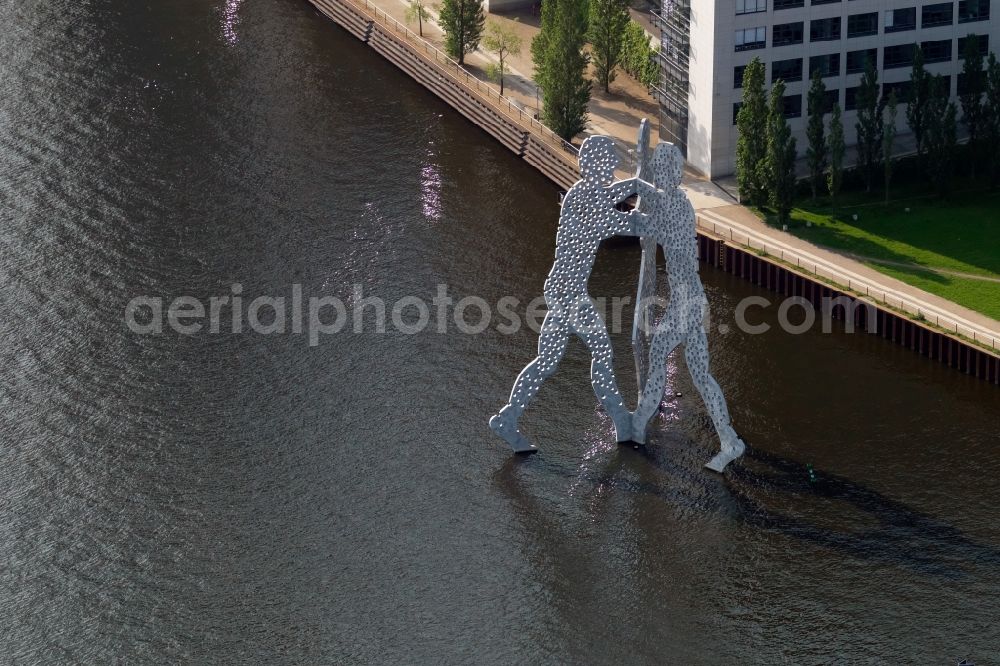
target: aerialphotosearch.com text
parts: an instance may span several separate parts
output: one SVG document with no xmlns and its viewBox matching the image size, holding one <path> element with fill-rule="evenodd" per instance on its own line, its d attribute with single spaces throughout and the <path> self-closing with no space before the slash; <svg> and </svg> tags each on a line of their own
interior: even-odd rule
<svg viewBox="0 0 1000 666">
<path fill-rule="evenodd" d="M 504 335 L 516 334 L 524 325 L 537 334 L 541 330 L 545 315 L 553 310 L 542 295 L 527 302 L 513 296 L 503 296 L 492 304 L 481 297 L 468 295 L 456 299 L 449 294 L 448 285 L 438 284 L 434 296 L 406 295 L 389 303 L 377 295 L 365 294 L 362 284 L 354 284 L 346 298 L 328 294 L 305 296 L 301 284 L 292 284 L 287 295 L 260 295 L 250 299 L 244 297 L 242 284 L 234 283 L 226 294 L 202 298 L 186 295 L 172 297 L 139 295 L 130 299 L 124 308 L 124 321 L 129 331 L 141 335 L 159 335 L 168 329 L 181 335 L 251 333 L 263 335 L 306 335 L 309 346 L 319 345 L 323 337 L 341 333 L 385 333 L 390 330 L 409 335 L 431 332 L 441 334 L 457 331 L 469 335 L 480 334 L 492 328 Z M 763 311 L 775 311 L 777 327 L 790 334 L 802 334 L 819 324 L 824 333 L 832 332 L 835 311 L 848 333 L 853 332 L 854 309 L 869 308 L 867 322 L 874 324 L 874 306 L 843 296 L 823 299 L 818 310 L 809 300 L 796 296 L 783 298 L 776 303 L 759 295 L 743 298 L 733 310 L 736 329 L 748 334 L 763 334 L 772 329 Z M 576 302 L 588 301 L 600 313 L 603 325 L 613 334 L 632 330 L 631 312 L 626 320 L 626 309 L 635 300 L 629 297 L 595 298 L 580 296 Z M 669 299 L 658 296 L 647 303 L 654 308 L 665 308 Z M 730 332 L 731 325 L 723 323 L 714 327 L 721 333 Z M 575 317 L 575 308 L 570 306 L 564 316 Z M 711 317 L 706 314 L 706 327 L 711 330 Z M 676 302 L 684 296 L 673 295 Z"/>
</svg>

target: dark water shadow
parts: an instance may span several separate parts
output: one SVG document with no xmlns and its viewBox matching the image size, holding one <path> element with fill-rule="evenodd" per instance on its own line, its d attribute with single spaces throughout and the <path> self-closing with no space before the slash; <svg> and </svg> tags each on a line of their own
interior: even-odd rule
<svg viewBox="0 0 1000 666">
<path fill-rule="evenodd" d="M 858 559 L 892 564 L 926 575 L 954 579 L 966 576 L 970 566 L 981 564 L 1000 566 L 1000 548 L 974 541 L 951 524 L 921 512 L 864 485 L 833 474 L 812 470 L 804 464 L 749 447 L 744 460 L 731 464 L 724 477 L 670 459 L 657 447 L 621 447 L 598 469 L 587 471 L 553 466 L 537 456 L 529 458 L 512 457 L 494 474 L 494 483 L 515 505 L 522 514 L 544 522 L 537 494 L 531 491 L 530 482 L 520 477 L 529 465 L 531 474 L 583 482 L 596 489 L 639 496 L 649 496 L 685 509 L 710 513 L 722 512 L 749 526 L 778 533 Z M 879 522 L 875 529 L 839 530 L 817 524 L 802 516 L 776 510 L 770 505 L 790 499 L 804 503 L 818 498 L 846 503 Z M 556 526 L 539 526 L 541 541 Z"/>
<path fill-rule="evenodd" d="M 746 523 L 819 545 L 856 558 L 892 563 L 924 574 L 953 578 L 963 577 L 969 564 L 1000 564 L 1000 548 L 975 542 L 953 525 L 912 508 L 864 485 L 837 475 L 810 469 L 807 465 L 756 449 L 749 449 L 747 455 L 749 464 L 734 465 L 728 473 L 728 488 L 741 510 L 741 517 Z M 858 531 L 840 531 L 816 525 L 801 517 L 771 510 L 758 498 L 763 494 L 789 494 L 807 499 L 811 496 L 844 502 L 879 522 L 878 528 Z"/>
</svg>

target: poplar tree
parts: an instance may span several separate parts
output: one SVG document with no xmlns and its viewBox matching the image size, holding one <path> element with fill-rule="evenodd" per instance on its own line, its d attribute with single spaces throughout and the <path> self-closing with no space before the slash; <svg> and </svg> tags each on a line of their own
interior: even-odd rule
<svg viewBox="0 0 1000 666">
<path fill-rule="evenodd" d="M 856 129 L 857 137 L 858 169 L 863 178 L 867 192 L 871 192 L 875 174 L 878 169 L 882 134 L 882 115 L 879 106 L 879 89 L 877 72 L 871 60 L 867 59 L 864 73 L 856 93 L 857 109 L 857 118 Z"/>
<path fill-rule="evenodd" d="M 769 203 L 776 213 L 779 224 L 786 224 L 789 219 L 795 192 L 795 171 L 796 143 L 784 114 L 784 101 L 785 83 L 779 79 L 772 84 L 766 134 L 767 138 L 766 163 L 767 183 L 769 194 Z"/>
<path fill-rule="evenodd" d="M 818 191 L 822 187 L 827 161 L 827 148 L 826 144 L 824 122 L 825 85 L 820 74 L 819 70 L 814 70 L 807 98 L 808 121 L 806 130 L 808 145 L 806 153 L 809 167 L 812 198 L 816 199 Z"/>
<path fill-rule="evenodd" d="M 443 0 L 439 13 L 439 22 L 445 34 L 445 50 L 448 55 L 456 60 L 459 65 L 464 65 L 464 56 L 478 48 L 485 24 L 485 15 L 481 0 Z"/>
<path fill-rule="evenodd" d="M 840 190 L 842 179 L 842 170 L 845 151 L 845 141 L 840 107 L 839 103 L 835 103 L 832 110 L 831 115 L 828 139 L 829 169 L 827 176 L 827 186 L 832 201 L 834 201 Z"/>
<path fill-rule="evenodd" d="M 744 68 L 742 102 L 737 117 L 736 171 L 739 194 L 741 201 L 748 201 L 755 206 L 763 206 L 767 200 L 767 190 L 764 183 L 767 138 L 764 129 L 767 122 L 767 105 L 763 86 L 765 72 L 763 63 L 756 57 Z"/>
<path fill-rule="evenodd" d="M 930 96 L 927 107 L 927 125 L 926 138 L 928 162 L 928 176 L 936 183 L 939 195 L 944 196 L 949 192 L 952 164 L 957 140 L 956 131 L 957 108 L 950 100 L 948 87 L 941 75 L 935 75 L 932 80 Z"/>
<path fill-rule="evenodd" d="M 962 109 L 962 121 L 968 132 L 968 147 L 970 174 L 972 179 L 976 178 L 976 164 L 979 154 L 981 132 L 984 121 L 982 97 L 984 77 L 983 64 L 983 59 L 978 46 L 978 40 L 975 35 L 971 34 L 965 38 L 964 60 L 962 72 L 963 88 L 960 92 L 960 101 Z"/>
<path fill-rule="evenodd" d="M 536 67 L 536 80 L 543 93 L 542 119 L 557 135 L 569 140 L 584 129 L 587 119 L 587 105 L 590 98 L 591 82 L 584 78 L 589 59 L 583 50 L 586 36 L 587 20 L 585 0 L 546 0 L 543 4 L 542 31 L 533 41 L 532 52 Z"/>
<path fill-rule="evenodd" d="M 989 160 L 989 168 L 991 184 L 995 185 L 1000 168 L 1000 65 L 994 53 L 990 53 L 987 61 L 985 87 L 985 104 L 984 113 L 985 123 L 984 132 Z"/>
<path fill-rule="evenodd" d="M 624 30 L 620 60 L 620 67 L 639 82 L 648 87 L 656 83 L 659 79 L 659 67 L 653 59 L 656 50 L 650 46 L 650 38 L 641 25 L 633 20 L 629 20 Z"/>
<path fill-rule="evenodd" d="M 918 163 L 922 163 L 924 151 L 924 137 L 926 129 L 926 109 L 930 94 L 931 76 L 924 67 L 924 61 L 921 46 L 915 45 L 912 69 L 910 77 L 910 90 L 906 110 L 907 123 L 915 139 Z"/>
<path fill-rule="evenodd" d="M 545 66 L 545 55 L 549 37 L 553 30 L 554 17 L 558 0 L 546 0 L 541 3 L 540 30 L 532 40 L 530 47 L 536 82 Z"/>
<path fill-rule="evenodd" d="M 897 97 L 894 89 L 889 96 L 883 125 L 882 148 L 882 157 L 884 169 L 885 184 L 885 203 L 888 204 L 890 197 L 890 184 L 893 167 L 893 150 L 896 133 L 897 109 Z"/>
<path fill-rule="evenodd" d="M 623 44 L 630 17 L 626 0 L 589 0 L 589 40 L 592 46 L 591 54 L 598 82 L 608 93 L 610 84 L 615 79 L 615 69 L 622 63 Z"/>
</svg>

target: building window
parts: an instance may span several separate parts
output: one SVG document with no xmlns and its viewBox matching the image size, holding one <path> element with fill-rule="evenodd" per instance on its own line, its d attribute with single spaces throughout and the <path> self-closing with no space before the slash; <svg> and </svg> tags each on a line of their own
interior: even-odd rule
<svg viewBox="0 0 1000 666">
<path fill-rule="evenodd" d="M 850 38 L 874 35 L 878 35 L 878 12 L 850 15 L 848 18 L 848 37 Z"/>
<path fill-rule="evenodd" d="M 802 81 L 802 75 L 803 59 L 797 58 L 772 62 L 771 73 L 771 78 L 772 82 L 781 79 L 786 82 Z"/>
<path fill-rule="evenodd" d="M 912 30 L 916 29 L 916 7 L 891 10 L 885 11 L 884 33 L 888 33 Z"/>
<path fill-rule="evenodd" d="M 902 104 L 908 102 L 910 97 L 910 92 L 912 88 L 912 81 L 903 81 L 895 83 L 887 83 L 882 86 L 882 93 L 884 98 L 888 100 L 888 98 L 892 92 L 895 92 L 897 103 Z"/>
<path fill-rule="evenodd" d="M 989 0 L 959 0 L 959 23 L 988 20 L 990 17 L 990 4 Z"/>
<path fill-rule="evenodd" d="M 802 116 L 802 94 L 796 95 L 788 95 L 783 98 L 783 110 L 785 118 L 796 118 Z"/>
<path fill-rule="evenodd" d="M 895 46 L 885 47 L 883 50 L 883 68 L 887 69 L 912 66 L 915 44 L 904 44 Z"/>
<path fill-rule="evenodd" d="M 732 124 L 735 126 L 737 122 L 738 113 L 742 104 L 741 102 L 733 103 L 733 113 Z"/>
<path fill-rule="evenodd" d="M 825 90 L 824 93 L 822 103 L 822 113 L 825 114 L 832 112 L 834 105 L 839 103 L 840 93 L 839 89 Z"/>
<path fill-rule="evenodd" d="M 872 64 L 877 68 L 878 64 L 877 55 L 877 49 L 874 48 L 848 52 L 846 58 L 846 73 L 850 74 L 863 72 L 866 67 L 866 61 L 871 60 Z"/>
<path fill-rule="evenodd" d="M 764 12 L 767 10 L 767 0 L 736 0 L 736 15 Z"/>
<path fill-rule="evenodd" d="M 772 27 L 772 46 L 778 46 L 798 44 L 803 43 L 803 22 L 794 22 L 796 23 L 777 24 Z"/>
<path fill-rule="evenodd" d="M 984 34 L 982 35 L 972 35 L 971 37 L 977 40 L 978 51 L 981 56 L 987 56 L 989 51 L 989 34 Z M 966 44 L 968 37 L 958 37 L 957 56 L 959 60 L 964 60 Z"/>
<path fill-rule="evenodd" d="M 825 90 L 820 103 L 820 114 L 826 114 L 831 112 L 835 104 L 839 102 L 839 89 Z M 809 101 L 807 96 L 807 113 L 811 113 L 812 109 L 809 105 Z"/>
<path fill-rule="evenodd" d="M 809 62 L 809 73 L 810 78 L 814 72 L 819 71 L 821 78 L 823 78 L 840 75 L 840 53 L 830 54 L 810 57 Z"/>
<path fill-rule="evenodd" d="M 844 107 L 845 111 L 855 110 L 857 107 L 857 101 L 856 99 L 859 86 L 845 88 L 845 102 Z"/>
<path fill-rule="evenodd" d="M 774 10 L 776 11 L 784 9 L 800 8 L 804 6 L 804 0 L 774 0 L 773 5 Z"/>
<path fill-rule="evenodd" d="M 921 49 L 923 53 L 925 63 L 947 62 L 952 60 L 952 39 L 927 41 L 921 43 Z"/>
<path fill-rule="evenodd" d="M 810 4 L 813 6 L 827 4 L 838 3 L 843 0 L 812 0 Z"/>
<path fill-rule="evenodd" d="M 839 40 L 841 37 L 841 17 L 835 17 L 823 19 L 815 19 L 810 22 L 810 42 Z"/>
<path fill-rule="evenodd" d="M 760 27 L 743 29 L 735 31 L 735 49 L 738 51 L 766 48 L 766 27 Z"/>
<path fill-rule="evenodd" d="M 925 28 L 946 25 L 951 25 L 953 21 L 953 3 L 949 2 L 922 6 L 921 28 Z"/>
<path fill-rule="evenodd" d="M 746 65 L 734 67 L 734 89 L 742 88 L 743 84 L 743 77 Z"/>
</svg>

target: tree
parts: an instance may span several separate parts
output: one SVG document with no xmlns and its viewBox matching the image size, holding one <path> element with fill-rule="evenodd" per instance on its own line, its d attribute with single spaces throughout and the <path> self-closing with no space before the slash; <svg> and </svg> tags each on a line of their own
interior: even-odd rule
<svg viewBox="0 0 1000 666">
<path fill-rule="evenodd" d="M 588 37 L 592 47 L 591 54 L 598 82 L 608 93 L 610 84 L 615 79 L 615 70 L 622 61 L 623 46 L 626 29 L 630 21 L 627 0 L 589 0 L 589 30 Z"/>
<path fill-rule="evenodd" d="M 443 0 L 439 12 L 440 25 L 445 33 L 445 50 L 449 56 L 457 60 L 460 65 L 464 65 L 464 56 L 478 48 L 485 24 L 485 14 L 480 0 Z"/>
<path fill-rule="evenodd" d="M 884 167 L 885 185 L 885 203 L 888 204 L 890 196 L 890 184 L 893 167 L 893 146 L 896 134 L 897 110 L 897 97 L 894 89 L 890 94 L 888 100 L 883 124 L 882 147 L 882 158 Z"/>
<path fill-rule="evenodd" d="M 501 96 L 504 92 L 504 77 L 509 70 L 507 63 L 508 56 L 516 56 L 520 54 L 522 41 L 515 31 L 496 21 L 492 21 L 487 24 L 487 30 L 482 42 L 486 50 L 496 54 L 499 62 L 494 66 L 490 67 L 491 78 L 499 82 Z"/>
<path fill-rule="evenodd" d="M 809 167 L 812 198 L 816 199 L 818 190 L 822 187 L 827 158 L 827 149 L 824 129 L 824 114 L 825 94 L 826 90 L 819 70 L 814 70 L 812 80 L 807 99 L 808 122 L 806 131 L 808 143 L 806 154 Z"/>
<path fill-rule="evenodd" d="M 835 200 L 842 184 L 842 169 L 845 150 L 845 143 L 843 127 L 841 116 L 841 109 L 839 103 L 835 103 L 832 110 L 828 137 L 829 169 L 827 177 L 827 185 L 831 200 Z"/>
<path fill-rule="evenodd" d="M 655 59 L 656 49 L 650 45 L 650 38 L 641 25 L 633 20 L 629 20 L 624 31 L 620 61 L 620 67 L 637 81 L 648 88 L 658 82 L 660 74 L 659 66 Z"/>
<path fill-rule="evenodd" d="M 941 75 L 934 75 L 931 85 L 931 93 L 927 106 L 927 125 L 926 138 L 928 162 L 928 175 L 936 183 L 939 195 L 943 197 L 949 192 L 952 162 L 957 141 L 956 132 L 957 109 L 949 99 L 948 87 Z"/>
<path fill-rule="evenodd" d="M 1000 174 L 1000 65 L 994 53 L 989 54 L 986 70 L 984 117 L 986 121 L 984 131 L 989 161 L 991 184 L 996 184 L 998 174 Z"/>
<path fill-rule="evenodd" d="M 422 25 L 423 21 L 429 19 L 430 15 L 423 0 L 412 0 L 405 12 L 405 19 L 408 24 L 412 24 L 415 20 L 418 24 L 418 32 L 422 38 Z"/>
<path fill-rule="evenodd" d="M 537 35 L 532 45 L 532 53 L 536 63 L 536 80 L 543 93 L 543 120 L 557 135 L 569 140 L 584 129 L 587 119 L 586 109 L 590 98 L 591 82 L 584 77 L 589 58 L 583 51 L 586 34 L 587 20 L 585 0 L 547 0 L 543 3 L 542 32 Z"/>
<path fill-rule="evenodd" d="M 857 137 L 858 169 L 863 178 L 867 192 L 871 192 L 874 177 L 879 165 L 880 149 L 879 145 L 882 137 L 882 117 L 879 105 L 879 90 L 877 72 L 870 59 L 866 59 L 866 68 L 856 93 L 857 111 L 857 120 L 856 127 Z"/>
<path fill-rule="evenodd" d="M 767 121 L 767 108 L 764 90 L 764 64 L 755 56 L 744 69 L 742 103 L 737 114 L 736 172 L 740 201 L 745 200 L 756 206 L 763 206 L 767 200 L 767 192 L 764 181 L 764 166 L 767 149 L 767 135 L 762 131 Z"/>
<path fill-rule="evenodd" d="M 530 47 L 536 80 L 537 81 L 545 65 L 545 56 L 550 34 L 554 31 L 553 24 L 557 8 L 558 0 L 548 0 L 541 3 L 541 7 L 540 30 L 533 39 Z"/>
<path fill-rule="evenodd" d="M 960 81 L 964 81 L 960 91 L 960 101 L 962 109 L 962 121 L 968 132 L 968 152 L 971 179 L 975 178 L 982 128 L 985 120 L 982 100 L 984 83 L 983 59 L 979 50 L 978 39 L 973 33 L 965 38 L 964 61 Z"/>
<path fill-rule="evenodd" d="M 924 151 L 924 136 L 926 129 L 926 108 L 930 93 L 930 85 L 931 77 L 924 67 L 924 60 L 921 47 L 918 43 L 914 48 L 914 53 L 912 69 L 910 77 L 911 86 L 907 103 L 906 112 L 907 123 L 915 139 L 918 163 L 922 163 Z"/>
<path fill-rule="evenodd" d="M 795 171 L 796 143 L 784 114 L 784 101 L 785 83 L 779 79 L 772 84 L 767 126 L 767 144 L 766 171 L 770 205 L 776 212 L 779 224 L 786 224 L 789 219 L 795 192 Z"/>
</svg>

